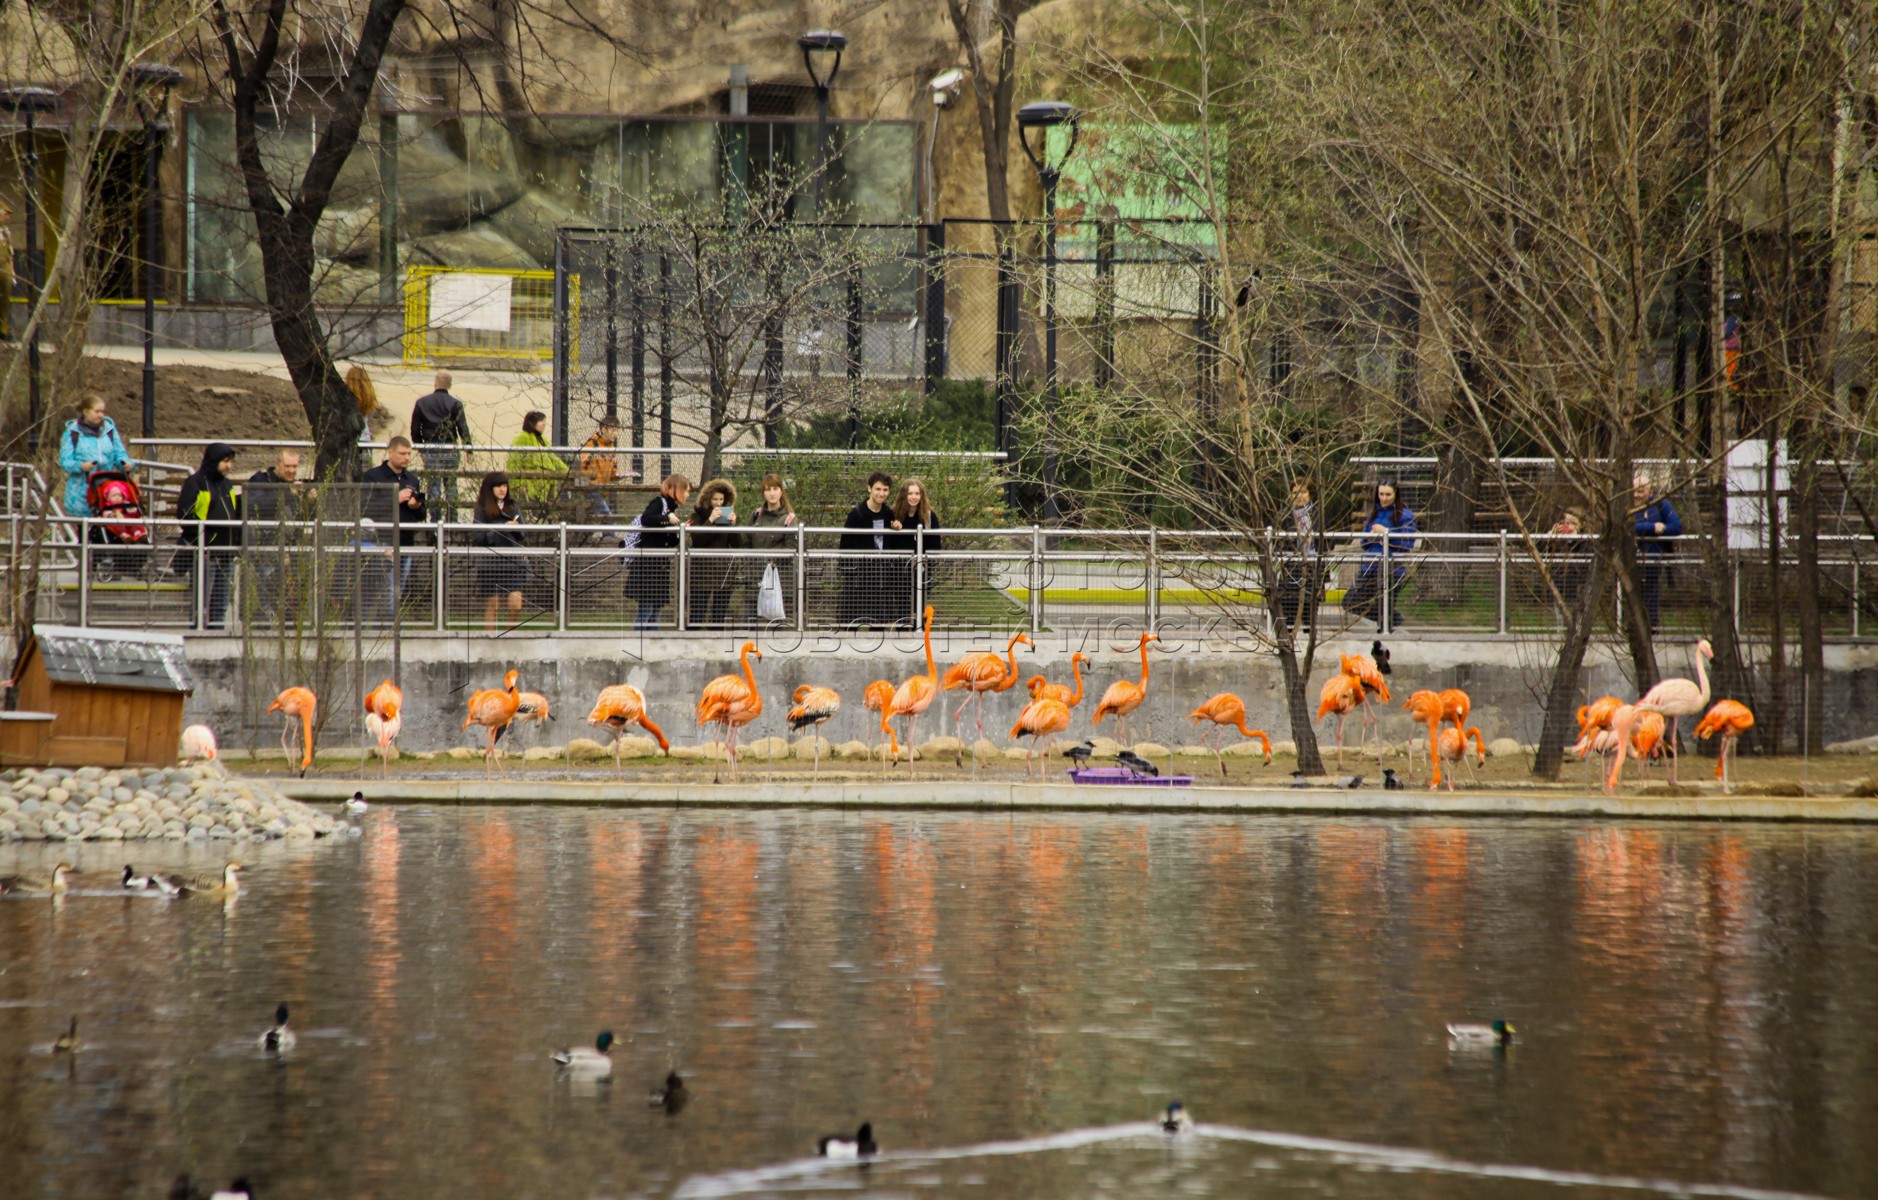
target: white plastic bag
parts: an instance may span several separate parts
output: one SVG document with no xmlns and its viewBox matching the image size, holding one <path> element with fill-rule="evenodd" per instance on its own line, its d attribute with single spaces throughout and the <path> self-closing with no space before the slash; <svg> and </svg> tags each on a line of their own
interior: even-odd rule
<svg viewBox="0 0 1878 1200">
<path fill-rule="evenodd" d="M 774 562 L 766 565 L 759 585 L 757 611 L 758 618 L 765 621 L 784 621 L 786 617 L 783 591 L 778 570 Z"/>
</svg>

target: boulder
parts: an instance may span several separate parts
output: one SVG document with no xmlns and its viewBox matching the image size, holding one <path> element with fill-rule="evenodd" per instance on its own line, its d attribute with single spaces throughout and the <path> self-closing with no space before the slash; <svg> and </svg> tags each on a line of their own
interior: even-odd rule
<svg viewBox="0 0 1878 1200">
<path fill-rule="evenodd" d="M 413 265 L 430 265 L 450 267 L 474 267 L 525 270 L 539 269 L 540 263 L 520 247 L 482 221 L 463 228 L 419 238 L 410 243 L 407 260 Z"/>
<path fill-rule="evenodd" d="M 738 757 L 761 761 L 772 761 L 787 758 L 792 749 L 785 739 L 774 735 L 757 739 L 740 748 Z"/>
<path fill-rule="evenodd" d="M 564 751 L 562 747 L 546 745 L 528 747 L 523 754 L 523 762 L 564 762 Z"/>
<path fill-rule="evenodd" d="M 593 224 L 592 216 L 565 205 L 540 191 L 530 189 L 512 203 L 490 214 L 485 225 L 503 236 L 540 263 L 551 263 L 554 257 L 556 230 L 559 226 Z"/>
<path fill-rule="evenodd" d="M 816 759 L 819 746 L 819 757 L 825 759 L 834 757 L 834 746 L 828 739 L 817 736 L 800 738 L 791 748 L 791 753 L 794 758 L 804 761 L 812 761 Z"/>
<path fill-rule="evenodd" d="M 918 758 L 923 759 L 942 757 L 956 757 L 962 752 L 963 744 L 958 738 L 950 736 L 938 736 L 919 744 L 918 749 Z"/>
<path fill-rule="evenodd" d="M 1171 752 L 1169 748 L 1161 744 L 1149 742 L 1138 742 L 1131 747 L 1135 754 L 1147 759 L 1152 760 L 1158 757 L 1168 757 Z M 1101 757 L 1100 750 L 1097 757 Z"/>
<path fill-rule="evenodd" d="M 860 740 L 851 740 L 837 745 L 834 751 L 835 755 L 844 760 L 855 761 L 864 761 L 869 759 L 870 755 L 868 746 Z"/>
<path fill-rule="evenodd" d="M 1509 737 L 1501 737 L 1489 741 L 1486 746 L 1486 752 L 1490 758 L 1516 758 L 1525 753 L 1525 749 L 1516 739 Z"/>
<path fill-rule="evenodd" d="M 518 172 L 492 169 L 463 159 L 448 146 L 440 135 L 431 133 L 405 141 L 398 147 L 398 174 L 400 235 L 408 239 L 455 229 L 515 202 L 524 190 Z"/>
<path fill-rule="evenodd" d="M 1255 740 L 1245 740 L 1223 746 L 1221 753 L 1228 757 L 1256 757 L 1263 760 L 1265 753 L 1263 745 Z M 1277 749 L 1276 743 L 1272 749 L 1276 755 Z"/>
<path fill-rule="evenodd" d="M 576 762 L 610 761 L 614 755 L 611 746 L 588 738 L 575 738 L 568 741 L 566 749 L 569 757 Z"/>
</svg>

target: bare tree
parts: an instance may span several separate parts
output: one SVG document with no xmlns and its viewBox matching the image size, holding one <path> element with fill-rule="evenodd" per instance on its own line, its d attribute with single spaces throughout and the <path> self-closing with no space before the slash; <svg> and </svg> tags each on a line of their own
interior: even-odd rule
<svg viewBox="0 0 1878 1200">
<path fill-rule="evenodd" d="M 945 0 L 960 48 L 966 57 L 978 119 L 986 180 L 986 199 L 990 219 L 1001 222 L 1011 220 L 1009 189 L 1010 146 L 1020 45 L 1017 30 L 1019 18 L 1036 7 L 1040 0 Z"/>
</svg>

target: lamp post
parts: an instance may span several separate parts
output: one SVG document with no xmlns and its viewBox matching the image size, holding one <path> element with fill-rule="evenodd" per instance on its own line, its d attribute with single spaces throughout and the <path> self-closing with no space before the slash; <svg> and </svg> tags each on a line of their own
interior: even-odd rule
<svg viewBox="0 0 1878 1200">
<path fill-rule="evenodd" d="M 1054 272 L 1056 261 L 1055 197 L 1061 169 L 1073 153 L 1079 131 L 1079 113 L 1075 107 L 1062 101 L 1040 101 L 1022 106 L 1016 115 L 1022 148 L 1036 170 L 1044 190 L 1045 248 L 1045 347 L 1044 520 L 1052 524 L 1060 518 L 1056 486 L 1057 459 L 1054 418 L 1057 389 L 1057 335 L 1054 302 Z M 1070 139 L 1059 158 L 1052 162 L 1049 156 L 1048 128 L 1067 125 Z M 1040 129 L 1037 148 L 1031 147 L 1030 131 Z"/>
<path fill-rule="evenodd" d="M 158 174 L 162 136 L 169 130 L 165 119 L 171 90 L 184 79 L 181 71 L 173 66 L 159 63 L 134 63 L 128 70 L 137 92 L 138 106 L 144 118 L 144 159 L 143 316 L 142 437 L 155 437 L 154 311 L 160 239 L 158 191 Z"/>
<path fill-rule="evenodd" d="M 45 88 L 25 86 L 0 91 L 0 109 L 23 117 L 26 140 L 23 188 L 25 209 L 27 292 L 35 313 L 42 299 L 42 276 L 38 245 L 38 210 L 39 204 L 37 174 L 38 160 L 35 131 L 37 113 L 56 111 L 59 103 L 59 93 Z M 37 446 L 40 414 L 40 358 L 37 331 L 28 339 L 29 385 L 29 443 Z"/>
<path fill-rule="evenodd" d="M 799 35 L 798 42 L 806 69 L 816 90 L 818 105 L 816 169 L 814 188 L 815 218 L 821 220 L 823 213 L 824 182 L 828 167 L 827 135 L 829 91 L 840 67 L 842 54 L 847 44 L 846 36 L 833 30 L 819 29 Z M 832 54 L 825 75 L 818 69 L 817 56 Z"/>
</svg>

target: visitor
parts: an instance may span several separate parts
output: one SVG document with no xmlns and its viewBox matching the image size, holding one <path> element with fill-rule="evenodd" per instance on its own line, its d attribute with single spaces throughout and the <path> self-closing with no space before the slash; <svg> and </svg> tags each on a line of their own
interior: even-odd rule
<svg viewBox="0 0 1878 1200">
<path fill-rule="evenodd" d="M 641 551 L 631 559 L 625 586 L 626 595 L 637 602 L 634 629 L 643 631 L 657 627 L 664 606 L 669 600 L 672 566 L 670 553 L 679 544 L 675 527 L 683 522 L 679 510 L 685 503 L 692 489 L 685 475 L 673 473 L 663 481 L 659 494 L 652 498 L 636 521 L 637 528 L 621 541 L 624 547 Z"/>
<path fill-rule="evenodd" d="M 839 549 L 846 552 L 840 561 L 840 586 L 838 596 L 838 619 L 842 625 L 872 626 L 878 624 L 891 624 L 890 597 L 886 597 L 884 565 L 880 555 L 887 548 L 886 536 L 893 518 L 889 502 L 894 483 L 893 476 L 876 470 L 867 477 L 867 497 L 851 509 L 844 521 L 845 532 L 839 538 Z"/>
<path fill-rule="evenodd" d="M 59 463 L 67 475 L 64 497 L 66 514 L 77 517 L 95 516 L 88 497 L 89 475 L 99 471 L 127 472 L 135 465 L 115 424 L 106 414 L 106 399 L 95 393 L 86 396 L 80 403 L 77 417 L 66 421 L 59 443 Z"/>
<path fill-rule="evenodd" d="M 1636 510 L 1634 529 L 1637 544 L 1639 588 L 1647 615 L 1649 631 L 1655 633 L 1660 623 L 1661 594 L 1667 580 L 1675 538 L 1682 536 L 1683 528 L 1678 512 L 1667 498 L 1656 495 L 1652 481 L 1648 475 L 1639 472 L 1633 477 L 1632 505 Z"/>
<path fill-rule="evenodd" d="M 1321 589 L 1317 547 L 1313 539 L 1318 535 L 1313 482 L 1301 477 L 1293 483 L 1289 495 L 1289 513 L 1275 533 L 1276 583 L 1272 600 L 1278 634 L 1290 630 L 1310 630 L 1313 626 Z"/>
<path fill-rule="evenodd" d="M 406 550 L 420 543 L 420 526 L 427 520 L 426 491 L 422 480 L 410 467 L 414 449 L 411 440 L 401 436 L 394 436 L 387 441 L 385 461 L 362 474 L 361 482 L 369 486 L 360 507 L 367 531 L 360 544 L 366 548 L 378 547 L 376 532 L 369 528 L 373 525 L 398 525 L 397 545 L 382 547 L 386 555 L 400 561 L 396 576 L 400 593 L 409 582 L 414 559 Z M 379 606 L 379 620 L 388 620 L 391 614 L 389 579 Z"/>
<path fill-rule="evenodd" d="M 583 493 L 587 508 L 586 519 L 593 521 L 610 520 L 614 511 L 607 495 L 619 477 L 618 456 L 610 451 L 616 449 L 620 425 L 616 416 L 609 414 L 602 417 L 595 432 L 584 443 L 577 461 L 583 483 Z"/>
<path fill-rule="evenodd" d="M 237 451 L 226 443 L 214 442 L 205 447 L 199 469 L 184 480 L 179 495 L 176 516 L 183 523 L 182 540 L 185 546 L 201 546 L 201 552 L 182 554 L 183 569 L 193 575 L 201 564 L 204 574 L 194 580 L 200 627 L 216 631 L 224 628 L 231 579 L 241 542 L 241 488 L 230 479 Z"/>
<path fill-rule="evenodd" d="M 1560 519 L 1548 531 L 1557 539 L 1547 547 L 1551 551 L 1549 567 L 1550 577 L 1559 599 L 1566 606 L 1576 605 L 1583 591 L 1586 571 L 1584 557 L 1588 544 L 1584 538 L 1585 522 L 1582 512 L 1576 508 L 1565 508 Z M 1569 614 L 1561 610 L 1558 615 L 1562 626 Z"/>
<path fill-rule="evenodd" d="M 902 628 L 915 627 L 923 610 L 930 577 L 930 565 L 923 574 L 915 555 L 943 549 L 937 518 L 922 481 L 909 477 L 902 482 L 893 502 L 890 528 L 899 532 L 888 537 L 888 548 L 907 556 L 906 561 L 890 561 L 889 570 L 888 602 L 892 624 Z"/>
<path fill-rule="evenodd" d="M 467 418 L 463 403 L 449 392 L 453 381 L 450 371 L 438 370 L 433 377 L 434 391 L 420 398 L 415 404 L 410 422 L 410 440 L 424 447 L 425 470 L 430 476 L 428 500 L 442 501 L 436 512 L 436 520 L 447 522 L 456 516 L 457 475 L 460 465 L 459 446 L 470 442 Z"/>
<path fill-rule="evenodd" d="M 1346 595 L 1344 605 L 1346 612 L 1359 618 L 1375 620 L 1379 631 L 1400 629 L 1400 598 L 1407 571 L 1406 558 L 1415 545 L 1417 528 L 1415 514 L 1400 502 L 1394 481 L 1382 481 L 1375 485 L 1372 507 L 1364 526 L 1364 557 L 1354 584 Z M 1389 577 L 1386 598 L 1383 594 L 1382 575 L 1385 546 L 1389 562 Z"/>
<path fill-rule="evenodd" d="M 701 486 L 688 523 L 694 531 L 689 537 L 690 548 L 705 554 L 691 558 L 688 567 L 688 623 L 690 628 L 721 628 L 726 625 L 732 585 L 739 563 L 728 557 L 719 557 L 716 552 L 726 552 L 747 547 L 747 540 L 737 531 L 736 490 L 729 480 L 712 479 Z"/>
<path fill-rule="evenodd" d="M 525 414 L 521 431 L 512 442 L 508 458 L 508 473 L 517 478 L 512 488 L 518 498 L 539 505 L 551 505 L 556 498 L 568 468 L 562 459 L 550 451 L 546 435 L 547 415 L 537 410 Z"/>
<path fill-rule="evenodd" d="M 798 522 L 782 479 L 772 472 L 763 476 L 759 484 L 764 503 L 751 514 L 745 537 L 751 549 L 763 552 L 762 556 L 754 559 L 747 583 L 750 600 L 747 613 L 752 621 L 761 622 L 786 619 L 784 607 L 777 604 L 767 617 L 762 611 L 762 593 L 769 570 L 776 571 L 776 588 L 780 590 L 783 575 L 794 578 L 794 569 L 787 570 L 789 560 L 779 556 L 794 549 L 796 539 L 785 531 L 797 529 Z M 756 530 L 772 530 L 762 534 Z"/>
<path fill-rule="evenodd" d="M 256 522 L 296 522 L 308 519 L 310 498 L 296 482 L 302 459 L 298 451 L 285 447 L 277 449 L 274 464 L 249 476 L 242 500 L 248 518 L 245 545 L 258 592 L 254 611 L 275 616 L 285 623 L 292 620 L 298 609 L 294 567 L 286 555 L 311 548 L 302 530 L 260 525 Z"/>
<path fill-rule="evenodd" d="M 505 552 L 521 545 L 521 509 L 513 497 L 508 474 L 493 470 L 482 477 L 473 519 L 480 528 L 473 535 L 474 544 L 485 552 L 476 556 L 478 593 L 484 600 L 485 630 L 496 631 L 498 611 L 505 597 L 512 626 L 519 624 L 523 607 L 524 564 L 517 555 Z"/>
</svg>

